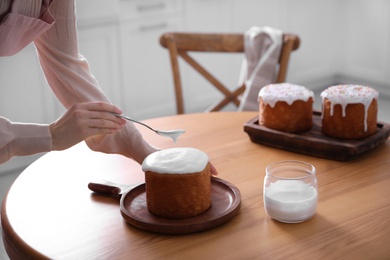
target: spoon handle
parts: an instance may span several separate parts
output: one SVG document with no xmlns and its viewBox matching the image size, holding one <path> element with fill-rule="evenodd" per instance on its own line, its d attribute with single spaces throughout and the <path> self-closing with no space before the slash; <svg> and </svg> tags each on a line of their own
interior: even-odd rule
<svg viewBox="0 0 390 260">
<path fill-rule="evenodd" d="M 145 124 L 141 122 L 135 120 L 129 117 L 123 115 L 115 114 L 114 114 L 115 116 L 131 121 L 135 123 L 137 123 L 144 126 L 145 127 L 146 127 L 151 130 L 157 133 L 157 130 L 156 130 Z"/>
</svg>

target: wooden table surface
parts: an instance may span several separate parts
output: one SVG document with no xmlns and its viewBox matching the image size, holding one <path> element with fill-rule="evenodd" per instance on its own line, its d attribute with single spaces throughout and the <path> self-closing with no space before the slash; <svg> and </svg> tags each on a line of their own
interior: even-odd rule
<svg viewBox="0 0 390 260">
<path fill-rule="evenodd" d="M 156 135 L 145 128 L 139 127 L 145 138 L 160 148 L 179 147 L 196 147 L 208 153 L 212 162 L 218 169 L 220 178 L 232 183 L 240 189 L 242 198 L 241 207 L 237 216 L 222 226 L 207 231 L 184 235 L 161 235 L 140 230 L 126 223 L 120 214 L 119 202 L 116 198 L 93 194 L 87 187 L 88 183 L 97 179 L 104 179 L 114 182 L 127 184 L 142 183 L 144 179 L 140 166 L 131 160 L 118 155 L 109 155 L 90 151 L 83 142 L 65 151 L 49 153 L 29 166 L 14 183 L 2 205 L 2 222 L 4 242 L 10 256 L 63 259 L 278 259 L 390 259 L 390 141 L 386 142 L 371 152 L 353 161 L 341 162 L 307 156 L 252 143 L 243 129 L 243 124 L 257 115 L 252 112 L 222 112 L 203 114 L 191 114 L 146 120 L 146 122 L 159 129 L 182 128 L 188 130 L 176 144 L 166 138 Z M 316 166 L 319 188 L 319 201 L 316 215 L 308 221 L 297 224 L 285 224 L 272 220 L 266 215 L 263 205 L 263 181 L 266 166 L 273 162 L 286 159 L 303 160 Z"/>
</svg>

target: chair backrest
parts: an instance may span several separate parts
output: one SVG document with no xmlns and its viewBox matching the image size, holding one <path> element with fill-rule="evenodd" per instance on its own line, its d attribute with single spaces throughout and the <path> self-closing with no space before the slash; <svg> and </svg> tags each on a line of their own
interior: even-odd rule
<svg viewBox="0 0 390 260">
<path fill-rule="evenodd" d="M 238 97 L 245 91 L 245 85 L 240 86 L 232 92 L 202 66 L 189 55 L 188 52 L 215 52 L 240 53 L 244 53 L 244 34 L 187 33 L 183 33 L 169 32 L 163 34 L 160 38 L 160 44 L 169 50 L 169 54 L 170 58 L 173 76 L 177 109 L 177 114 L 184 114 L 184 108 L 183 95 L 178 57 L 180 56 L 214 86 L 226 96 L 219 102 L 208 109 L 207 111 L 218 111 L 231 102 L 238 106 L 240 102 Z M 275 83 L 280 83 L 285 81 L 291 52 L 297 49 L 300 44 L 300 40 L 298 36 L 293 34 L 283 34 L 283 44 L 279 61 L 279 68 Z"/>
</svg>

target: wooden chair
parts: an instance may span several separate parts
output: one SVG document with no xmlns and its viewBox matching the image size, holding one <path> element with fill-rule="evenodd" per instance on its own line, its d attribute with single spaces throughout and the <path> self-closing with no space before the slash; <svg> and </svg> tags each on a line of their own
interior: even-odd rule
<svg viewBox="0 0 390 260">
<path fill-rule="evenodd" d="M 179 65 L 178 56 L 180 56 L 214 86 L 226 96 L 219 102 L 209 108 L 206 112 L 214 111 L 218 111 L 231 102 L 238 106 L 240 102 L 239 97 L 245 90 L 244 84 L 233 91 L 232 92 L 187 53 L 190 52 L 215 52 L 240 53 L 244 53 L 244 34 L 222 34 L 200 33 L 181 33 L 169 32 L 163 34 L 160 38 L 160 43 L 163 47 L 167 48 L 169 52 L 173 76 L 176 100 L 177 108 L 177 114 L 184 114 L 184 108 L 183 95 Z M 280 83 L 285 81 L 291 52 L 297 49 L 300 44 L 300 40 L 298 36 L 293 34 L 283 34 L 283 44 L 279 61 L 279 68 L 276 83 Z"/>
</svg>

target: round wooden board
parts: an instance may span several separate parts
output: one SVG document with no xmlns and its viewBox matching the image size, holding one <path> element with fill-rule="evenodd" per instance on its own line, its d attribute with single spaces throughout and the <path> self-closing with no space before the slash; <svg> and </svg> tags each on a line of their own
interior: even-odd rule
<svg viewBox="0 0 390 260">
<path fill-rule="evenodd" d="M 194 217 L 182 219 L 167 219 L 156 216 L 150 213 L 147 208 L 146 199 L 145 184 L 140 185 L 131 190 L 121 198 L 120 208 L 122 216 L 129 224 L 146 231 L 164 234 L 185 234 L 208 230 L 221 225 L 229 221 L 238 213 L 241 202 L 241 195 L 239 189 L 229 182 L 216 178 L 212 178 L 212 183 L 211 196 L 212 204 L 211 208 L 204 213 Z"/>
</svg>

